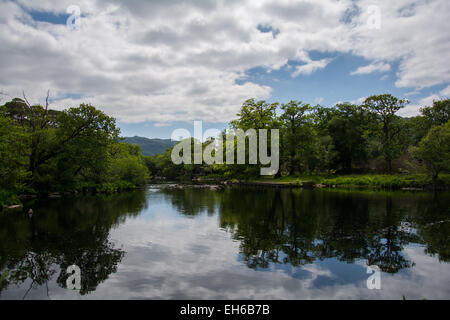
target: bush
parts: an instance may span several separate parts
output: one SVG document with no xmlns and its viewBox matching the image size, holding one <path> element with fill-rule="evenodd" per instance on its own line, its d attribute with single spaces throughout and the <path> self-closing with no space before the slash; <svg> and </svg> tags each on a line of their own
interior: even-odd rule
<svg viewBox="0 0 450 320">
<path fill-rule="evenodd" d="M 422 187 L 431 183 L 431 179 L 425 175 L 359 175 L 341 176 L 332 178 L 324 179 L 320 182 L 326 185 L 348 186 L 369 187 L 391 189 L 398 189 L 406 187 Z"/>
<path fill-rule="evenodd" d="M 5 190 L 0 190 L 0 208 L 12 205 L 16 205 L 21 204 L 21 202 L 17 195 L 11 191 Z"/>
<path fill-rule="evenodd" d="M 98 185 L 97 184 L 94 188 L 97 193 L 108 194 L 116 193 L 122 191 L 130 190 L 134 188 L 136 186 L 135 185 L 127 181 L 118 181 L 120 182 L 109 183 L 105 183 Z"/>
</svg>

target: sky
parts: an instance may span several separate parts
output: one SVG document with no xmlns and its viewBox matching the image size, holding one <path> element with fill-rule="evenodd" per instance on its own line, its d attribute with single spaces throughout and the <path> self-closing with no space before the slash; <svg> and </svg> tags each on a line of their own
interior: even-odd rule
<svg viewBox="0 0 450 320">
<path fill-rule="evenodd" d="M 332 106 L 340 102 L 360 103 L 368 96 L 385 93 L 410 100 L 410 104 L 398 113 L 403 116 L 418 115 L 420 107 L 431 105 L 434 100 L 450 97 L 450 0 L 270 0 L 247 1 L 239 0 L 79 0 L 38 1 L 34 0 L 0 0 L 0 103 L 25 94 L 31 103 L 43 103 L 50 89 L 50 107 L 59 110 L 77 106 L 81 103 L 90 103 L 116 119 L 123 136 L 136 136 L 169 138 L 175 129 L 184 128 L 192 131 L 194 121 L 202 121 L 204 128 L 222 129 L 235 118 L 243 102 L 250 98 L 282 103 L 297 100 L 314 105 Z"/>
</svg>

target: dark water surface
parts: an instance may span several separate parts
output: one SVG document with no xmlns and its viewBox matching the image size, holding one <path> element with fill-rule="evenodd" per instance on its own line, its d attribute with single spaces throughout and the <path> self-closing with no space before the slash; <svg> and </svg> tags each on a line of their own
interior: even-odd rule
<svg viewBox="0 0 450 320">
<path fill-rule="evenodd" d="M 163 186 L 150 186 L 146 189 L 112 196 L 75 197 L 41 200 L 26 204 L 24 210 L 0 212 L 0 271 L 4 279 L 0 284 L 0 299 L 278 299 L 403 299 L 450 299 L 450 194 L 329 191 L 324 190 L 232 188 L 217 191 L 190 187 L 174 189 Z M 81 291 L 66 289 L 67 268 L 75 264 L 81 269 Z M 367 289 L 367 266 L 379 266 L 381 290 Z M 34 211 L 32 219 L 25 213 L 31 205 Z"/>
</svg>

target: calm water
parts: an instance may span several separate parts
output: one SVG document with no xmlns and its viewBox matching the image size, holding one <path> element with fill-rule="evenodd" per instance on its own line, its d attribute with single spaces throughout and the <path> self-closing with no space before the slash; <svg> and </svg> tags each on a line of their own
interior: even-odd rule
<svg viewBox="0 0 450 320">
<path fill-rule="evenodd" d="M 403 299 L 450 299 L 450 195 L 418 193 L 377 193 L 313 190 L 286 190 L 247 188 L 232 188 L 216 191 L 195 188 L 173 189 L 166 186 L 151 186 L 146 189 L 113 196 L 60 198 L 28 203 L 24 210 L 33 207 L 35 213 L 31 219 L 22 211 L 0 212 L 0 269 L 3 276 L 8 269 L 8 276 L 0 285 L 0 299 L 292 299 Z M 74 264 L 81 268 L 81 291 L 66 290 L 67 267 Z M 369 290 L 366 286 L 368 265 L 377 265 L 381 270 L 381 290 Z"/>
</svg>

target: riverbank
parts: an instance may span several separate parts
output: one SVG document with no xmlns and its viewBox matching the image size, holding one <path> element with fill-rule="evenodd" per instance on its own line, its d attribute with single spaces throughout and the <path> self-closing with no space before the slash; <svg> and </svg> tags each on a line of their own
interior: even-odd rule
<svg viewBox="0 0 450 320">
<path fill-rule="evenodd" d="M 0 211 L 4 208 L 16 208 L 21 205 L 21 202 L 18 195 L 15 193 L 8 190 L 0 190 Z"/>
<path fill-rule="evenodd" d="M 400 174 L 391 175 L 379 174 L 366 174 L 362 175 L 347 175 L 325 176 L 318 176 L 308 175 L 296 177 L 288 176 L 278 178 L 270 177 L 263 177 L 256 179 L 240 180 L 238 179 L 224 180 L 219 177 L 204 177 L 193 180 L 199 183 L 220 183 L 234 185 L 259 186 L 264 187 L 287 188 L 334 188 L 357 189 L 400 190 L 409 190 L 413 191 L 434 190 L 431 178 L 424 174 L 416 174 L 412 175 Z M 450 174 L 440 174 L 437 190 L 450 190 Z"/>
<path fill-rule="evenodd" d="M 434 190 L 431 178 L 425 174 L 405 175 L 400 174 L 392 175 L 370 174 L 364 175 L 352 175 L 330 176 L 329 177 L 317 176 L 283 177 L 279 178 L 267 177 L 245 181 L 235 181 L 231 183 L 267 186 L 282 187 L 298 187 L 309 188 L 313 187 L 326 188 L 351 188 L 374 189 L 399 190 Z M 437 190 L 446 190 L 450 189 L 450 174 L 440 174 Z"/>
<path fill-rule="evenodd" d="M 257 179 L 241 180 L 236 179 L 226 180 L 216 177 L 202 177 L 191 180 L 174 181 L 175 186 L 187 184 L 203 184 L 236 185 L 278 188 L 330 188 L 353 189 L 380 190 L 398 190 L 421 191 L 430 191 L 434 190 L 431 178 L 425 174 L 405 175 L 398 174 L 394 175 L 370 174 L 363 175 L 350 175 L 330 176 L 326 177 L 309 175 L 296 177 L 288 176 L 278 178 L 270 177 L 262 177 Z M 55 198 L 69 194 L 87 193 L 100 194 L 112 194 L 124 191 L 128 191 L 140 187 L 126 183 L 116 184 L 91 185 L 75 190 L 56 192 L 50 193 L 45 196 Z M 18 195 L 8 191 L 0 190 L 0 209 L 16 208 L 21 205 L 20 198 L 35 197 L 39 195 Z M 450 190 L 450 174 L 440 174 L 437 190 Z M 169 181 L 158 180 L 159 183 L 166 183 Z M 220 188 L 210 188 L 217 191 Z"/>
<path fill-rule="evenodd" d="M 39 198 L 58 198 L 64 196 L 68 196 L 82 194 L 113 194 L 133 190 L 142 187 L 128 182 L 115 182 L 117 183 L 91 184 L 86 184 L 85 186 L 74 189 L 49 192 L 41 194 L 36 193 L 18 194 L 8 190 L 0 190 L 0 212 L 4 209 L 16 209 L 22 207 L 22 199 Z"/>
</svg>

